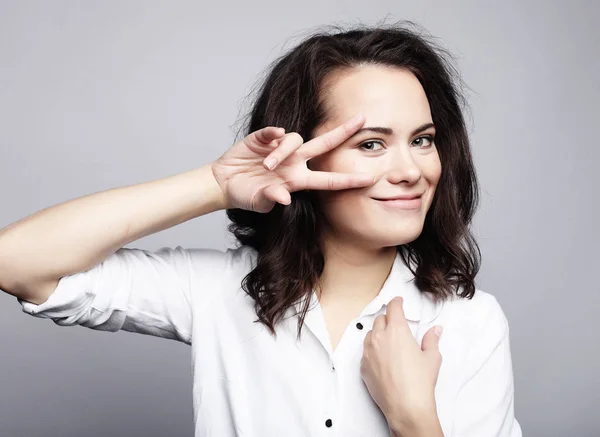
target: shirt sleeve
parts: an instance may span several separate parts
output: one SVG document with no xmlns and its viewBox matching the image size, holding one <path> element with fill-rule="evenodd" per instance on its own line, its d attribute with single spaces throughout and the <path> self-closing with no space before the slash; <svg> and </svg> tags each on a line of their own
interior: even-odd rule
<svg viewBox="0 0 600 437">
<path fill-rule="evenodd" d="M 492 295 L 492 304 L 485 321 L 466 361 L 468 368 L 465 381 L 458 391 L 452 437 L 522 437 L 522 430 L 514 414 L 514 385 L 508 322 L 502 309 L 495 297 Z"/>
<path fill-rule="evenodd" d="M 115 332 L 122 330 L 178 340 L 191 345 L 192 317 L 192 304 L 206 306 L 211 293 L 210 282 L 206 280 L 196 287 L 198 277 L 218 274 L 219 263 L 215 261 L 224 253 L 211 249 L 185 249 L 179 246 L 175 248 L 163 247 L 155 252 L 132 248 L 120 248 L 102 262 L 89 270 L 62 277 L 53 292 L 44 303 L 39 305 L 17 298 L 24 312 L 36 317 L 52 319 L 57 325 L 66 326 L 81 325 L 92 329 Z"/>
</svg>

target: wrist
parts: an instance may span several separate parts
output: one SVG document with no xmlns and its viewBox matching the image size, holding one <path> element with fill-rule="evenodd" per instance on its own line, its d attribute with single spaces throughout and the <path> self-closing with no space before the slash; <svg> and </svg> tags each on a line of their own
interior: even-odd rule
<svg viewBox="0 0 600 437">
<path fill-rule="evenodd" d="M 390 417 L 388 420 L 388 426 L 391 437 L 443 437 L 443 432 L 436 411 L 416 416 L 409 420 L 404 419 L 397 417 Z"/>
<path fill-rule="evenodd" d="M 228 200 L 223 188 L 218 182 L 215 173 L 214 167 L 215 163 L 212 162 L 202 167 L 203 170 L 205 170 L 206 182 L 206 186 L 209 193 L 210 202 L 214 206 L 215 210 L 222 210 L 230 208 Z"/>
<path fill-rule="evenodd" d="M 206 164 L 188 172 L 184 177 L 187 178 L 186 183 L 190 184 L 190 195 L 193 195 L 194 209 L 194 217 L 196 217 L 227 208 L 227 202 L 224 193 L 213 174 L 212 164 Z"/>
</svg>

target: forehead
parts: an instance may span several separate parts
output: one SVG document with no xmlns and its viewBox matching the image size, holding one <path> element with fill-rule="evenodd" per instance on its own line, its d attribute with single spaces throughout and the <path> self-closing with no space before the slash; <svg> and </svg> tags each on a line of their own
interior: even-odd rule
<svg viewBox="0 0 600 437">
<path fill-rule="evenodd" d="M 362 110 L 366 117 L 365 125 L 389 126 L 402 133 L 426 122 L 432 122 L 429 104 L 424 90 L 419 81 L 413 73 L 406 69 L 396 67 L 376 65 L 365 65 L 343 70 L 338 69 L 331 72 L 324 78 L 322 92 L 328 119 L 321 127 L 326 130 L 331 129 L 349 119 L 358 112 Z"/>
</svg>

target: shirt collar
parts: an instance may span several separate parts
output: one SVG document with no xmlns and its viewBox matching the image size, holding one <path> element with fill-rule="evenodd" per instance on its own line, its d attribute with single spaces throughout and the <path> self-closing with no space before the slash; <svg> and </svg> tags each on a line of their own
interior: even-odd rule
<svg viewBox="0 0 600 437">
<path fill-rule="evenodd" d="M 395 296 L 403 296 L 403 309 L 407 320 L 416 321 L 420 321 L 423 305 L 423 301 L 421 293 L 414 283 L 414 276 L 404 263 L 399 251 L 396 256 L 390 273 L 376 299 L 369 304 L 365 309 L 371 313 L 375 313 L 383 306 L 387 306 Z"/>
<path fill-rule="evenodd" d="M 397 252 L 392 268 L 378 295 L 366 306 L 361 315 L 376 314 L 382 307 L 387 306 L 392 299 L 397 296 L 403 296 L 403 309 L 407 320 L 418 322 L 423 320 L 429 322 L 436 318 L 441 310 L 443 303 L 437 304 L 429 297 L 429 293 L 424 293 L 419 290 L 414 282 L 414 276 L 408 267 L 405 265 L 399 252 Z M 300 313 L 307 296 L 305 296 L 292 306 L 292 311 L 296 314 Z M 309 312 L 317 302 L 317 298 L 314 291 L 310 295 L 311 301 L 309 308 Z"/>
</svg>

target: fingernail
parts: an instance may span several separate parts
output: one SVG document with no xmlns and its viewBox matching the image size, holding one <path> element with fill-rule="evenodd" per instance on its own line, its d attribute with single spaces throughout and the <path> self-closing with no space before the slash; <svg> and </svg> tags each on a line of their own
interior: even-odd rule
<svg viewBox="0 0 600 437">
<path fill-rule="evenodd" d="M 438 325 L 434 329 L 435 332 L 438 337 L 438 339 L 441 335 L 443 331 L 443 327 Z"/>
<path fill-rule="evenodd" d="M 269 170 L 273 170 L 271 169 L 275 166 L 276 162 L 275 158 L 272 158 L 272 157 L 265 160 L 265 164 Z"/>
</svg>

